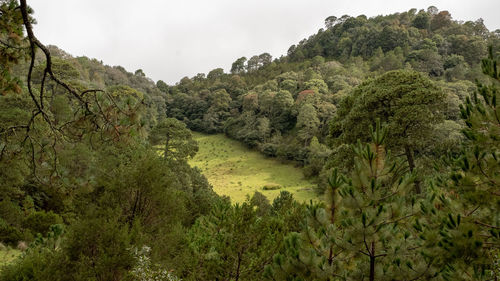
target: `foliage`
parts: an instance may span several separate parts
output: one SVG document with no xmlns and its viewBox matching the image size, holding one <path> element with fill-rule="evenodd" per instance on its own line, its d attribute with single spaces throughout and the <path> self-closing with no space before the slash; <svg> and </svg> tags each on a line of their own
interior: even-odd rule
<svg viewBox="0 0 500 281">
<path fill-rule="evenodd" d="M 376 119 L 380 118 L 382 122 L 386 122 L 388 127 L 387 146 L 396 152 L 403 151 L 406 155 L 409 169 L 413 171 L 415 167 L 414 153 L 422 150 L 424 146 L 432 145 L 428 141 L 432 135 L 436 125 L 443 121 L 442 109 L 444 101 L 444 94 L 433 82 L 418 72 L 400 70 L 388 72 L 359 86 L 347 97 L 342 101 L 341 108 L 332 124 L 331 133 L 333 138 L 337 138 L 336 143 L 355 143 L 358 138 L 366 142 L 368 136 L 367 129 L 374 124 Z M 417 183 L 416 189 L 418 193 L 421 191 Z"/>
<path fill-rule="evenodd" d="M 151 143 L 154 145 L 164 144 L 164 148 L 162 151 L 163 157 L 167 160 L 174 160 L 181 161 L 194 156 L 198 150 L 196 142 L 192 139 L 191 132 L 187 129 L 185 124 L 173 118 L 168 118 L 161 121 L 151 130 L 150 137 Z"/>
<path fill-rule="evenodd" d="M 152 264 L 149 255 L 151 249 L 147 246 L 143 246 L 140 250 L 134 248 L 134 254 L 137 263 L 133 269 L 132 268 L 131 274 L 135 280 L 142 281 L 176 281 L 181 280 L 167 270 L 162 268 L 158 265 Z"/>
<path fill-rule="evenodd" d="M 355 165 L 351 178 L 347 179 L 339 175 L 336 170 L 331 175 L 325 201 L 325 206 L 314 204 L 308 206 L 307 220 L 300 233 L 292 233 L 288 235 L 285 246 L 285 253 L 274 257 L 274 265 L 268 268 L 268 274 L 275 280 L 371 280 L 379 280 L 383 277 L 396 280 L 425 279 L 435 274 L 429 268 L 432 262 L 432 258 L 420 255 L 418 251 L 422 244 L 416 232 L 412 231 L 411 221 L 415 213 L 416 201 L 412 194 L 413 176 L 405 172 L 404 166 L 396 159 L 392 159 L 383 146 L 388 131 L 377 123 L 377 129 L 370 134 L 374 142 L 369 145 L 358 145 L 353 148 L 356 154 Z"/>
<path fill-rule="evenodd" d="M 498 278 L 498 273 L 495 267 L 496 257 L 500 243 L 498 232 L 499 227 L 499 197 L 498 190 L 499 168 L 498 155 L 499 151 L 498 126 L 498 106 L 496 102 L 498 95 L 498 81 L 500 77 L 496 68 L 497 61 L 490 48 L 490 56 L 482 61 L 483 72 L 494 80 L 488 85 L 478 83 L 477 92 L 460 107 L 462 117 L 466 124 L 463 133 L 467 140 L 463 145 L 461 152 L 447 161 L 450 166 L 450 171 L 446 173 L 447 177 L 441 177 L 437 182 L 443 190 L 436 190 L 443 212 L 437 216 L 436 220 L 443 223 L 437 230 L 432 228 L 437 222 L 427 221 L 429 229 L 423 232 L 429 237 L 437 237 L 438 241 L 434 250 L 447 267 L 446 276 L 447 280 L 489 280 Z"/>
<path fill-rule="evenodd" d="M 253 197 L 243 203 L 232 206 L 227 202 L 222 202 L 213 209 L 210 215 L 200 218 L 193 227 L 188 235 L 189 247 L 192 253 L 192 264 L 188 270 L 189 274 L 185 280 L 215 279 L 228 278 L 235 280 L 262 280 L 263 267 L 271 262 L 271 256 L 281 248 L 284 235 L 289 231 L 295 228 L 295 220 L 301 210 L 301 206 L 294 202 L 287 201 L 283 192 L 277 199 L 282 204 L 273 203 L 274 209 L 259 193 L 255 193 Z"/>
<path fill-rule="evenodd" d="M 499 230 L 498 191 L 499 171 L 498 62 L 493 51 L 500 43 L 497 33 L 488 31 L 482 21 L 456 22 L 449 13 L 433 7 L 378 17 L 329 16 L 325 21 L 326 28 L 290 47 L 287 55 L 273 60 L 268 53 L 236 59 L 229 75 L 221 68 L 181 79 L 175 86 L 149 80 L 140 68 L 132 74 L 120 66 L 110 67 L 97 60 L 70 55 L 54 46 L 44 46 L 34 35 L 32 12 L 25 0 L 0 0 L 0 209 L 0 241 L 10 246 L 30 244 L 27 250 L 2 269 L 1 280 L 180 280 L 262 280 L 266 278 L 278 280 L 498 280 Z M 326 199 L 305 206 L 296 202 L 315 198 L 310 181 L 303 179 L 300 169 L 258 156 L 258 152 L 300 165 L 309 178 L 319 176 Z M 253 148 L 254 152 L 220 135 L 198 136 L 200 150 L 189 129 L 209 133 L 222 133 Z M 216 195 L 201 172 L 205 172 L 216 190 L 233 197 L 237 204 Z M 491 44 L 489 58 L 479 62 Z M 477 79 L 477 93 L 470 81 Z M 492 79 L 481 77 L 480 69 Z M 247 193 L 258 190 L 251 198 Z"/>
</svg>

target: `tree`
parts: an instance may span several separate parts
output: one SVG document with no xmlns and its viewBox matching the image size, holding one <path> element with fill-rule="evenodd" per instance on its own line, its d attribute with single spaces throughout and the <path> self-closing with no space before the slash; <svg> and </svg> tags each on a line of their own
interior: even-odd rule
<svg viewBox="0 0 500 281">
<path fill-rule="evenodd" d="M 212 70 L 207 74 L 207 79 L 212 80 L 216 80 L 214 79 L 219 78 L 224 75 L 224 70 L 221 68 L 217 68 Z"/>
<path fill-rule="evenodd" d="M 325 27 L 328 29 L 334 27 L 337 22 L 337 17 L 335 16 L 330 16 L 325 19 Z"/>
<path fill-rule="evenodd" d="M 261 66 L 265 66 L 271 63 L 272 61 L 272 57 L 269 53 L 265 52 L 267 53 L 263 53 L 258 56 L 259 57 L 259 61 Z"/>
<path fill-rule="evenodd" d="M 236 74 L 241 73 L 245 71 L 245 63 L 247 60 L 247 58 L 246 57 L 242 57 L 233 62 L 233 63 L 231 67 L 231 73 Z"/>
<path fill-rule="evenodd" d="M 306 147 L 310 140 L 314 137 L 318 130 L 320 123 L 319 118 L 318 120 L 316 109 L 309 103 L 305 103 L 300 109 L 298 114 L 296 127 L 297 127 L 299 131 L 298 133 L 298 137 L 304 144 Z"/>
<path fill-rule="evenodd" d="M 142 69 L 137 69 L 134 74 L 137 76 L 145 77 L 146 76 Z"/>
<path fill-rule="evenodd" d="M 168 160 L 185 161 L 196 154 L 198 150 L 198 146 L 195 140 L 192 139 L 191 131 L 187 129 L 185 124 L 173 118 L 168 118 L 159 122 L 152 130 L 150 136 L 150 140 L 153 145 L 164 145 L 162 150 L 164 159 Z"/>
<path fill-rule="evenodd" d="M 293 126 L 293 119 L 294 119 L 291 115 L 291 109 L 294 103 L 293 96 L 286 90 L 280 90 L 274 95 L 272 103 L 271 112 L 271 120 L 274 128 L 280 131 L 285 131 L 288 127 Z"/>
<path fill-rule="evenodd" d="M 305 83 L 305 87 L 308 89 L 313 90 L 317 93 L 320 94 L 327 94 L 328 92 L 328 87 L 326 83 L 321 79 L 317 79 L 313 78 L 314 79 L 311 79 Z"/>
<path fill-rule="evenodd" d="M 498 137 L 500 135 L 499 106 L 497 102 L 500 92 L 496 81 L 500 81 L 500 73 L 497 67 L 498 61 L 494 56 L 491 46 L 488 58 L 482 60 L 482 72 L 492 78 L 493 83 L 486 85 L 481 83 L 477 85 L 478 91 L 460 107 L 462 117 L 466 125 L 463 133 L 467 140 L 464 144 L 461 154 L 454 159 L 449 180 L 444 179 L 441 186 L 447 191 L 445 196 L 450 200 L 443 216 L 448 223 L 443 227 L 440 244 L 441 255 L 448 258 L 448 262 L 453 265 L 450 274 L 454 276 L 472 276 L 477 280 L 493 280 L 498 279 L 500 274 L 494 266 L 494 260 L 498 258 L 498 252 L 500 248 L 500 210 L 499 206 L 500 198 L 499 188 L 500 178 L 500 141 Z"/>
<path fill-rule="evenodd" d="M 22 61 L 28 58 L 28 49 L 20 47 L 26 44 L 26 39 L 23 33 L 23 25 L 24 23 L 22 14 L 16 11 L 18 7 L 17 1 L 1 1 L 0 4 L 0 88 L 3 93 L 15 92 L 20 94 L 20 80 L 13 75 L 12 71 L 12 67 Z"/>
<path fill-rule="evenodd" d="M 326 206 L 312 204 L 308 206 L 306 220 L 303 229 L 300 233 L 291 233 L 286 237 L 284 255 L 279 254 L 274 257 L 273 267 L 268 267 L 267 273 L 275 280 L 372 280 L 426 280 L 436 274 L 430 267 L 433 258 L 420 256 L 419 252 L 422 242 L 412 228 L 412 218 L 415 214 L 414 207 L 415 201 L 412 195 L 413 176 L 404 172 L 405 168 L 400 161 L 392 158 L 383 145 L 388 132 L 377 123 L 377 128 L 371 132 L 373 143 L 368 145 L 359 144 L 353 147 L 356 155 L 354 171 L 349 179 L 339 175 L 336 170 L 331 175 L 325 201 Z"/>
<path fill-rule="evenodd" d="M 83 58 L 54 58 L 49 49 L 35 37 L 32 27 L 34 21 L 25 0 L 11 1 L 12 9 L 5 8 L 6 1 L 0 0 L 0 21 L 9 20 L 8 25 L 20 23 L 11 19 L 22 19 L 22 24 L 14 27 L 19 33 L 19 45 L 10 45 L 14 40 L 4 41 L 3 32 L 9 28 L 0 30 L 0 42 L 9 43 L 6 52 L 28 52 L 28 63 L 8 65 L 12 76 L 22 77 L 19 92 L 7 85 L 1 85 L 0 110 L 0 237 L 4 243 L 5 230 L 18 237 L 13 242 L 23 239 L 31 246 L 20 259 L 13 263 L 9 275 L 2 274 L 0 280 L 120 280 L 129 278 L 128 273 L 134 263 L 130 250 L 146 241 L 157 241 L 156 248 L 168 247 L 173 256 L 177 253 L 174 249 L 179 245 L 180 229 L 190 225 L 199 214 L 207 210 L 213 197 L 206 181 L 198 170 L 190 168 L 182 159 L 192 156 L 195 144 L 183 133 L 189 132 L 184 125 L 171 127 L 159 125 L 152 134 L 161 139 L 162 129 L 171 129 L 180 134 L 180 141 L 173 136 L 165 150 L 165 156 L 180 161 L 164 161 L 146 142 L 145 132 L 149 131 L 148 121 L 143 115 L 144 107 L 153 108 L 151 95 L 164 96 L 146 78 L 126 72 L 122 67 L 105 67 L 101 63 Z M 60 240 L 49 247 L 38 247 L 36 243 L 53 237 L 53 224 L 61 222 L 61 216 L 68 230 Z M 88 77 L 103 77 L 108 89 L 87 89 L 84 85 L 94 85 Z M 116 85 L 115 76 L 122 81 L 147 88 L 145 93 L 126 85 Z M 154 250 L 155 262 L 162 251 L 162 259 L 167 258 L 164 251 Z M 32 237 L 30 229 L 48 237 Z M 169 130 L 162 137 L 169 139 Z"/>
<path fill-rule="evenodd" d="M 430 27 L 432 31 L 435 31 L 439 29 L 448 27 L 451 23 L 452 18 L 450 13 L 447 11 L 442 11 L 433 16 L 433 17 L 430 23 Z"/>
<path fill-rule="evenodd" d="M 439 11 L 439 9 L 437 7 L 433 6 L 429 6 L 427 9 L 427 13 L 431 14 L 429 15 L 435 16 Z"/>
<path fill-rule="evenodd" d="M 233 206 L 227 201 L 215 206 L 210 215 L 200 218 L 189 232 L 187 237 L 192 255 L 192 262 L 190 266 L 190 279 L 195 280 L 227 279 L 234 280 L 261 280 L 262 272 L 265 265 L 271 262 L 269 256 L 276 252 L 280 247 L 283 234 L 280 230 L 284 230 L 283 221 L 269 216 L 258 216 L 260 209 L 248 200 L 242 204 Z"/>
<path fill-rule="evenodd" d="M 417 28 L 426 30 L 429 29 L 430 25 L 430 21 L 431 17 L 430 17 L 429 13 L 423 12 L 425 11 L 420 11 L 415 17 L 412 23 L 413 26 Z"/>
<path fill-rule="evenodd" d="M 169 87 L 164 81 L 160 80 L 158 80 L 156 84 L 157 88 L 161 91 L 165 93 L 168 93 Z"/>
<path fill-rule="evenodd" d="M 444 94 L 432 81 L 420 73 L 414 71 L 398 70 L 386 73 L 374 79 L 370 79 L 359 86 L 348 96 L 342 102 L 332 123 L 331 133 L 333 137 L 338 137 L 341 143 L 354 143 L 359 139 L 365 142 L 368 138 L 367 129 L 374 124 L 376 119 L 380 118 L 382 122 L 387 123 L 388 131 L 387 146 L 394 151 L 401 151 L 405 153 L 410 171 L 415 171 L 415 152 L 421 149 L 423 145 L 427 145 L 427 141 L 433 132 L 433 127 L 443 120 L 442 108 L 444 101 Z M 422 192 L 417 181 L 416 188 L 417 193 Z"/>
<path fill-rule="evenodd" d="M 248 60 L 246 69 L 247 69 L 248 73 L 249 72 L 256 70 L 260 67 L 260 61 L 259 57 L 255 55 L 256 56 L 253 56 Z"/>
<path fill-rule="evenodd" d="M 442 58 L 439 54 L 435 43 L 429 39 L 424 39 L 419 45 L 416 50 L 413 51 L 408 55 L 407 60 L 412 65 L 413 69 L 426 73 L 432 76 L 440 76 L 444 73 Z"/>
</svg>

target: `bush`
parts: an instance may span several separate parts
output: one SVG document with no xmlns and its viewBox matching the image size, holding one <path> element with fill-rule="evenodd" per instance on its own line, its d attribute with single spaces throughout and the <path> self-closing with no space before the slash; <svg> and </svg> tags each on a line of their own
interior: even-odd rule
<svg viewBox="0 0 500 281">
<path fill-rule="evenodd" d="M 38 211 L 32 213 L 27 216 L 23 223 L 23 227 L 32 231 L 33 235 L 39 233 L 44 235 L 48 232 L 51 225 L 60 224 L 63 222 L 60 216 L 56 214 L 51 211 L 47 212 L 43 211 Z"/>
<path fill-rule="evenodd" d="M 268 184 L 264 186 L 261 188 L 264 190 L 278 190 L 282 188 L 280 185 L 276 184 Z"/>
<path fill-rule="evenodd" d="M 17 245 L 18 241 L 23 240 L 23 236 L 21 231 L 17 228 L 13 226 L 7 224 L 4 220 L 0 219 L 0 241 L 3 243 L 13 246 Z"/>
</svg>

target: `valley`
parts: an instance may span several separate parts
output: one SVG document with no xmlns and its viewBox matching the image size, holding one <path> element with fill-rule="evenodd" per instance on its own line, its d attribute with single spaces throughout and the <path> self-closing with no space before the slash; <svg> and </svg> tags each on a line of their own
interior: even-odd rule
<svg viewBox="0 0 500 281">
<path fill-rule="evenodd" d="M 198 142 L 199 150 L 195 157 L 189 161 L 189 165 L 198 167 L 207 178 L 216 193 L 222 196 L 229 196 L 232 202 L 241 203 L 245 201 L 247 195 L 251 196 L 256 191 L 261 192 L 271 201 L 279 195 L 280 191 L 287 191 L 293 194 L 295 199 L 302 202 L 307 202 L 312 199 L 317 199 L 317 195 L 314 191 L 315 183 L 304 178 L 302 170 L 288 163 L 283 163 L 276 159 L 267 157 L 256 151 L 251 150 L 239 142 L 228 138 L 222 134 L 210 135 L 198 133 L 194 133 L 194 139 Z"/>
</svg>

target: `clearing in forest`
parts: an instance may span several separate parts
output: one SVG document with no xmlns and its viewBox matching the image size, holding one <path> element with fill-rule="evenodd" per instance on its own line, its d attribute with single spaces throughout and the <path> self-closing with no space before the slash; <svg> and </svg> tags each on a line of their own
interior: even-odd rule
<svg viewBox="0 0 500 281">
<path fill-rule="evenodd" d="M 197 133 L 193 133 L 195 138 L 199 145 L 199 151 L 195 157 L 189 161 L 190 165 L 198 167 L 207 178 L 212 185 L 214 190 L 217 194 L 229 196 L 233 202 L 241 202 L 245 201 L 247 195 L 251 195 L 256 191 L 263 193 L 271 202 L 283 189 L 293 194 L 295 199 L 302 202 L 317 198 L 314 189 L 315 184 L 305 179 L 301 169 L 289 164 L 283 164 L 279 160 L 267 157 L 256 151 L 253 151 L 237 141 L 228 138 L 222 134 L 214 135 L 208 135 Z"/>
</svg>

